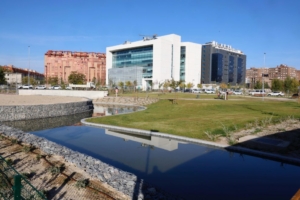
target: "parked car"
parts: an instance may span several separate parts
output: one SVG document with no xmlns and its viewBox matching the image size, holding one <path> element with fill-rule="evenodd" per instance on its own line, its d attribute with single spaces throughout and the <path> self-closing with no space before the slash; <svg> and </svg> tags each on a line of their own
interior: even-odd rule
<svg viewBox="0 0 300 200">
<path fill-rule="evenodd" d="M 72 87 L 70 86 L 65 87 L 66 90 L 72 90 Z"/>
<path fill-rule="evenodd" d="M 52 85 L 52 89 L 53 89 L 57 90 L 62 89 L 61 86 L 57 85 L 53 86 Z"/>
<path fill-rule="evenodd" d="M 202 92 L 201 89 L 192 89 L 192 93 L 201 93 Z"/>
<path fill-rule="evenodd" d="M 238 90 L 231 92 L 235 95 L 242 95 L 244 93 L 242 91 Z"/>
<path fill-rule="evenodd" d="M 36 89 L 45 89 L 47 88 L 43 85 L 39 85 L 34 88 Z"/>
<path fill-rule="evenodd" d="M 205 93 L 210 94 L 216 93 L 215 92 L 215 90 L 211 89 L 205 89 Z"/>
<path fill-rule="evenodd" d="M 33 89 L 33 86 L 31 85 L 24 85 L 23 84 L 22 89 Z"/>
<path fill-rule="evenodd" d="M 268 96 L 284 96 L 284 93 L 276 91 L 270 93 L 268 93 Z"/>
<path fill-rule="evenodd" d="M 250 91 L 249 94 L 249 95 L 253 95 L 252 96 L 260 94 L 260 95 L 264 94 L 265 96 L 266 92 L 265 94 L 265 89 L 264 91 L 262 90 L 252 90 L 254 91 Z"/>
<path fill-rule="evenodd" d="M 184 92 L 192 92 L 192 89 L 185 89 Z"/>
</svg>

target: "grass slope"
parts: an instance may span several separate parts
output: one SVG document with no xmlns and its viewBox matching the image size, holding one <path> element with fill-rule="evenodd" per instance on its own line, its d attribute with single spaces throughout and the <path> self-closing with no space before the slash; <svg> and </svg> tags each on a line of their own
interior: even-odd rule
<svg viewBox="0 0 300 200">
<path fill-rule="evenodd" d="M 269 101 L 254 100 L 249 99 L 238 101 L 225 101 L 219 100 L 215 101 L 207 100 L 196 101 L 188 100 L 178 100 L 178 104 L 173 104 L 167 100 L 161 100 L 155 104 L 149 105 L 147 109 L 143 111 L 129 114 L 96 118 L 88 119 L 89 122 L 113 125 L 148 130 L 157 130 L 160 132 L 200 139 L 208 139 L 204 132 L 205 131 L 209 131 L 215 134 L 220 134 L 225 135 L 223 128 L 225 127 L 231 130 L 238 130 L 246 127 L 250 123 L 258 123 L 265 119 L 272 119 L 273 122 L 279 121 L 280 119 L 292 116 L 296 118 L 300 118 L 300 104 L 293 102 Z"/>
</svg>

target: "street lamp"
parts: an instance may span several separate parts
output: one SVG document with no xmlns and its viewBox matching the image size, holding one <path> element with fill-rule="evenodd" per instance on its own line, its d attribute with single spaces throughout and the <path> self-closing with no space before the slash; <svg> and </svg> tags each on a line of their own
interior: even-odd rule
<svg viewBox="0 0 300 200">
<path fill-rule="evenodd" d="M 29 64 L 28 71 L 28 85 L 30 85 L 30 80 L 29 75 L 30 77 L 30 70 L 29 72 L 30 68 L 30 46 L 28 46 L 28 60 Z"/>
<path fill-rule="evenodd" d="M 264 63 L 263 68 L 263 72 L 262 76 L 263 74 L 262 81 L 262 101 L 264 101 L 264 75 L 265 61 L 265 57 L 266 53 L 264 53 Z"/>
</svg>

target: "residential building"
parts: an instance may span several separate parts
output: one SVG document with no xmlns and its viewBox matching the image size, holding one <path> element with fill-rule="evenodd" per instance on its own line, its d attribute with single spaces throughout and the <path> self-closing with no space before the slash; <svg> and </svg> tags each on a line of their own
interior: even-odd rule
<svg viewBox="0 0 300 200">
<path fill-rule="evenodd" d="M 246 78 L 245 82 L 248 86 L 249 88 L 253 88 L 257 81 L 264 82 L 264 83 L 268 83 L 269 86 L 271 86 L 271 81 L 268 76 L 268 68 L 257 68 L 253 67 L 251 68 L 246 70 Z M 265 74 L 264 78 L 263 79 L 263 74 Z"/>
<path fill-rule="evenodd" d="M 37 81 L 43 81 L 44 79 L 44 75 L 34 70 L 30 70 L 25 68 L 25 69 L 15 67 L 12 65 L 6 65 L 8 66 L 3 66 L 3 67 L 5 71 L 5 77 L 8 84 L 22 84 L 22 81 L 23 77 L 28 77 L 28 76 L 35 79 Z"/>
<path fill-rule="evenodd" d="M 230 45 L 220 44 L 214 41 L 202 45 L 202 57 L 201 76 L 201 80 L 203 84 L 219 83 L 224 83 L 234 85 L 238 84 L 241 85 L 245 83 L 246 71 L 246 56 L 241 50 L 237 50 L 231 47 Z"/>
<path fill-rule="evenodd" d="M 181 38 L 179 35 L 171 34 L 170 35 L 160 36 L 154 35 L 150 37 L 143 37 L 143 40 L 132 42 L 127 41 L 123 44 L 110 47 L 107 47 L 106 52 L 106 62 L 107 66 L 106 81 L 107 85 L 111 86 L 116 85 L 121 82 L 128 82 L 126 81 L 136 82 L 136 87 L 145 90 L 150 88 L 154 89 L 158 89 L 160 84 L 167 80 L 173 79 L 177 81 L 181 80 L 187 83 L 194 83 L 194 85 L 200 83 L 201 65 L 201 45 L 199 44 L 188 42 L 181 42 Z"/>
<path fill-rule="evenodd" d="M 287 65 L 282 64 L 278 66 L 277 66 L 274 68 L 269 68 L 269 78 L 272 79 L 276 79 L 285 80 L 288 76 L 292 78 L 296 78 L 297 80 L 297 70 L 295 68 L 287 66 Z"/>
<path fill-rule="evenodd" d="M 105 84 L 106 78 L 106 57 L 104 53 L 90 52 L 83 52 L 61 51 L 54 51 L 50 50 L 45 53 L 44 61 L 45 67 L 44 73 L 47 81 L 49 77 L 58 77 L 59 84 L 60 82 L 68 83 L 68 78 L 71 72 L 76 72 L 84 74 L 87 82 L 93 82 L 98 83 L 102 85 Z"/>
</svg>

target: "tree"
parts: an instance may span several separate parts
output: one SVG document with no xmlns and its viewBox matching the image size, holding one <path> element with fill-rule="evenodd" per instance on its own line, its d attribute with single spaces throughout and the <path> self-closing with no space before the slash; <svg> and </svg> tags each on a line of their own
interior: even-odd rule
<svg viewBox="0 0 300 200">
<path fill-rule="evenodd" d="M 254 86 L 254 89 L 262 89 L 262 83 L 259 81 L 257 81 Z"/>
<path fill-rule="evenodd" d="M 190 82 L 186 84 L 186 86 L 189 90 L 190 89 L 194 87 L 194 84 Z"/>
<path fill-rule="evenodd" d="M 227 89 L 228 88 L 227 84 L 223 83 L 221 83 L 219 87 L 222 89 Z"/>
<path fill-rule="evenodd" d="M 118 86 L 122 89 L 123 92 L 124 86 L 124 82 L 120 81 L 122 82 L 118 82 Z"/>
<path fill-rule="evenodd" d="M 6 84 L 5 73 L 4 74 L 4 70 L 0 65 L 0 84 Z"/>
<path fill-rule="evenodd" d="M 37 85 L 37 81 L 32 77 L 30 77 L 29 82 L 30 85 Z M 23 77 L 22 80 L 22 84 L 28 84 L 28 77 L 26 76 L 27 77 Z"/>
<path fill-rule="evenodd" d="M 284 89 L 286 93 L 292 92 L 293 93 L 295 92 L 296 93 L 298 89 L 297 88 L 299 84 L 298 84 L 296 79 L 294 78 L 292 79 L 291 77 L 287 76 L 287 77 L 284 81 L 283 83 Z"/>
<path fill-rule="evenodd" d="M 271 83 L 271 90 L 274 91 L 281 91 L 283 88 L 283 82 L 281 80 L 277 79 L 273 79 Z"/>
<path fill-rule="evenodd" d="M 47 83 L 51 85 L 58 85 L 58 77 L 57 76 L 55 77 L 48 77 Z"/>
<path fill-rule="evenodd" d="M 163 85 L 164 90 L 166 90 L 170 85 L 170 81 L 169 80 L 165 80 L 164 84 Z"/>
<path fill-rule="evenodd" d="M 176 81 L 172 78 L 169 82 L 170 83 L 169 86 L 170 87 L 174 90 L 180 85 L 182 81 L 180 80 L 181 81 Z"/>
<path fill-rule="evenodd" d="M 84 84 L 85 80 L 86 80 L 86 78 L 84 74 L 73 71 L 72 71 L 68 78 L 69 83 L 76 84 Z"/>
<path fill-rule="evenodd" d="M 125 86 L 129 88 L 129 91 L 132 85 L 131 81 L 126 81 L 125 84 Z"/>
<path fill-rule="evenodd" d="M 185 88 L 186 87 L 185 82 L 181 82 L 179 86 L 181 90 L 184 90 Z"/>
<path fill-rule="evenodd" d="M 202 88 L 202 84 L 198 83 L 200 84 L 197 84 L 197 88 L 200 89 Z"/>
</svg>

